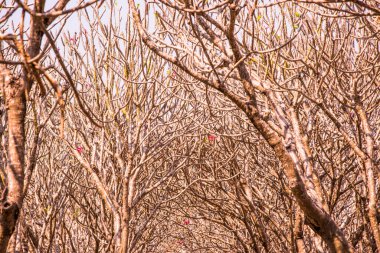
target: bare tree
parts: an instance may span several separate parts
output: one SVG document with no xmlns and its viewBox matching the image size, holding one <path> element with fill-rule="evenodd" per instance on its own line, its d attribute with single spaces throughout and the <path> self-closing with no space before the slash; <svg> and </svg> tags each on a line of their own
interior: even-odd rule
<svg viewBox="0 0 380 253">
<path fill-rule="evenodd" d="M 97 0 L 82 4 L 71 9 L 64 9 L 70 1 L 64 0 L 56 2 L 49 10 L 45 10 L 46 1 L 37 1 L 30 7 L 27 1 L 1 1 L 1 6 L 6 8 L 2 11 L 1 22 L 2 29 L 6 28 L 6 32 L 0 35 L 1 42 L 7 41 L 7 47 L 13 52 L 7 53 L 11 56 L 16 55 L 10 59 L 6 59 L 2 50 L 1 63 L 1 73 L 2 91 L 6 108 L 7 119 L 8 141 L 6 153 L 7 160 L 5 169 L 6 181 L 5 189 L 3 189 L 0 217 L 0 252 L 5 252 L 7 247 L 8 242 L 15 228 L 24 196 L 25 154 L 25 120 L 27 104 L 27 100 L 31 100 L 30 93 L 32 92 L 33 84 L 36 81 L 40 95 L 44 96 L 46 92 L 46 83 L 43 79 L 45 72 L 43 64 L 41 63 L 48 47 L 53 42 L 48 40 L 45 47 L 42 46 L 43 36 L 49 33 L 48 29 L 59 16 L 66 15 L 97 2 Z M 8 27 L 11 21 L 14 16 L 18 16 L 19 24 L 15 27 L 13 31 Z M 20 67 L 9 69 L 7 65 Z M 32 156 L 29 163 L 32 164 L 35 157 Z M 30 17 L 27 22 L 26 16 Z"/>
<path fill-rule="evenodd" d="M 145 44 L 155 53 L 178 67 L 194 80 L 216 89 L 243 111 L 254 126 L 272 148 L 287 177 L 289 187 L 298 204 L 305 215 L 306 223 L 316 233 L 321 236 L 331 252 L 353 252 L 352 248 L 341 228 L 324 204 L 323 183 L 320 179 L 317 162 L 318 156 L 314 151 L 306 131 L 313 128 L 313 116 L 309 114 L 309 126 L 300 121 L 303 116 L 300 108 L 306 108 L 306 112 L 314 113 L 320 109 L 329 120 L 329 125 L 349 146 L 363 165 L 365 172 L 368 201 L 368 212 L 371 234 L 377 243 L 379 237 L 377 220 L 376 177 L 373 171 L 373 162 L 376 161 L 374 150 L 374 139 L 370 122 L 377 122 L 367 118 L 371 115 L 361 107 L 363 94 L 359 94 L 358 81 L 366 79 L 367 87 L 360 90 L 370 92 L 369 101 L 378 101 L 379 92 L 374 92 L 377 68 L 374 62 L 366 52 L 371 47 L 368 39 L 351 37 L 352 30 L 359 33 L 357 22 L 349 19 L 332 19 L 312 13 L 325 10 L 327 16 L 337 10 L 331 6 L 327 9 L 289 4 L 259 7 L 256 2 L 242 1 L 190 1 L 150 3 L 145 4 L 145 16 L 141 15 L 142 7 L 138 8 L 134 2 L 130 0 L 129 5 L 138 31 Z M 346 131 L 338 112 L 332 112 L 329 107 L 336 105 L 353 108 L 360 119 L 360 125 L 363 132 L 364 153 Z M 353 54 L 366 59 L 368 72 L 352 70 L 350 58 Z M 353 90 L 351 93 L 357 100 L 344 98 L 343 90 L 349 91 L 341 85 L 340 66 L 344 66 L 343 74 Z M 143 23 L 152 16 L 147 14 L 152 8 L 156 22 L 156 31 L 149 33 Z M 372 35 L 371 26 L 361 26 L 362 32 Z M 360 43 L 368 43 L 360 54 L 356 51 Z M 371 17 L 364 17 L 364 25 L 371 21 Z M 310 84 L 316 84 L 318 88 L 311 90 Z M 356 73 L 361 77 L 354 77 Z"/>
<path fill-rule="evenodd" d="M 0 111 L 0 187 L 2 191 L 0 210 L 0 252 L 253 252 L 376 252 L 380 249 L 379 214 L 379 87 L 378 6 L 372 1 L 341 2 L 315 1 L 298 2 L 173 0 L 116 2 L 112 1 L 0 1 L 0 68 L 1 78 Z M 65 25 L 71 16 L 77 25 L 74 30 Z"/>
</svg>

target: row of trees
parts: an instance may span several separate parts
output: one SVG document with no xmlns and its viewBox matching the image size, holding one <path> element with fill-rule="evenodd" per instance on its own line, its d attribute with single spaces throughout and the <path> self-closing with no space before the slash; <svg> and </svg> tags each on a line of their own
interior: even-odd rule
<svg viewBox="0 0 380 253">
<path fill-rule="evenodd" d="M 362 2 L 269 3 L 265 1 L 178 1 L 130 2 L 119 6 L 113 1 L 93 1 L 74 3 L 64 0 L 54 3 L 2 0 L 0 4 L 1 45 L 1 163 L 0 252 L 303 252 L 376 252 L 380 247 L 379 214 L 379 189 L 380 87 L 378 83 L 379 67 L 378 9 L 376 3 Z M 64 27 L 72 18 L 79 24 L 75 33 Z"/>
</svg>

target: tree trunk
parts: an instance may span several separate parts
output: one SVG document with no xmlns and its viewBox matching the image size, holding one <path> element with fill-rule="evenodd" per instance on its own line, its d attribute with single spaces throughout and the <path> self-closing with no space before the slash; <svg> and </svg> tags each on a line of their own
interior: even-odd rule
<svg viewBox="0 0 380 253">
<path fill-rule="evenodd" d="M 0 253 L 5 253 L 6 251 L 9 240 L 15 228 L 19 213 L 22 204 L 23 196 L 24 166 L 24 157 L 25 141 L 24 122 L 26 111 L 26 102 L 23 83 L 18 80 L 14 79 L 9 70 L 4 66 L 0 66 L 1 76 L 1 86 L 5 99 L 8 121 L 8 142 L 6 174 L 7 188 L 4 190 L 0 205 Z"/>
<path fill-rule="evenodd" d="M 119 253 L 129 253 L 129 228 L 131 209 L 130 207 L 132 203 L 132 198 L 134 191 L 133 187 L 132 186 L 134 182 L 134 180 L 130 178 L 130 173 L 131 169 L 130 165 L 131 163 L 129 160 L 128 165 L 127 171 L 126 173 L 126 177 L 123 182 L 122 199 L 123 197 L 122 204 L 122 216 L 121 227 L 122 225 L 121 242 L 120 249 Z"/>
<path fill-rule="evenodd" d="M 368 214 L 373 235 L 376 245 L 378 251 L 380 251 L 380 234 L 379 225 L 377 219 L 377 195 L 376 189 L 377 179 L 374 172 L 374 163 L 373 165 L 374 157 L 374 150 L 375 142 L 373 138 L 373 132 L 368 121 L 368 119 L 363 107 L 362 103 L 358 102 L 358 104 L 355 108 L 358 114 L 362 124 L 365 136 L 366 144 L 366 156 L 361 157 L 366 171 L 367 183 L 367 187 L 369 200 L 368 205 Z"/>
<path fill-rule="evenodd" d="M 122 218 L 122 227 L 121 240 L 120 253 L 127 253 L 129 252 L 128 248 L 129 236 L 129 223 L 130 211 L 129 209 L 124 212 L 124 210 L 123 209 Z"/>
<path fill-rule="evenodd" d="M 303 216 L 301 212 L 297 206 L 296 215 L 294 230 L 295 239 L 296 247 L 298 253 L 305 253 L 306 251 L 305 244 L 304 244 L 303 225 Z"/>
<path fill-rule="evenodd" d="M 266 140 L 273 149 L 283 168 L 289 182 L 289 186 L 299 205 L 305 215 L 306 220 L 305 224 L 312 228 L 314 232 L 321 236 L 328 246 L 331 253 L 353 252 L 343 233 L 331 217 L 309 194 L 298 170 L 287 150 L 292 147 L 285 146 L 282 140 L 269 126 L 261 117 L 255 107 L 249 104 L 245 109 L 247 115 L 255 127 Z"/>
</svg>

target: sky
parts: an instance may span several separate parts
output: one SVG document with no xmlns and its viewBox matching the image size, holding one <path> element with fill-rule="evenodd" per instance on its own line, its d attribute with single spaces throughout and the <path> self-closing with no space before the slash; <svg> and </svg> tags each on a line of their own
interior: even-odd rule
<svg viewBox="0 0 380 253">
<path fill-rule="evenodd" d="M 115 1 L 106 0 L 103 4 L 100 10 L 105 12 L 103 16 L 103 22 L 107 25 L 109 18 L 109 2 L 113 2 L 117 9 L 121 9 L 121 12 L 128 16 L 127 7 L 127 1 L 123 0 Z M 19 24 L 21 20 L 21 8 L 12 15 L 10 19 L 6 21 L 6 25 L 1 25 L 2 31 L 4 33 L 13 33 Z M 68 19 L 65 25 L 64 31 L 68 31 L 72 33 L 80 31 L 79 18 L 78 13 L 73 13 Z M 0 19 L 4 15 L 7 10 L 7 7 L 13 6 L 11 0 L 6 0 L 4 5 L 0 7 Z M 45 10 L 51 9 L 59 0 L 46 0 Z M 83 1 L 79 0 L 71 0 L 68 5 L 66 9 L 76 6 Z M 139 7 L 144 12 L 144 0 L 136 0 L 135 2 Z M 25 27 L 27 28 L 29 21 L 29 15 L 25 15 Z M 89 10 L 89 14 L 91 13 L 90 9 L 93 7 L 88 7 L 87 10 Z M 34 2 L 29 0 L 30 3 Z M 85 1 L 88 2 L 89 0 Z"/>
</svg>

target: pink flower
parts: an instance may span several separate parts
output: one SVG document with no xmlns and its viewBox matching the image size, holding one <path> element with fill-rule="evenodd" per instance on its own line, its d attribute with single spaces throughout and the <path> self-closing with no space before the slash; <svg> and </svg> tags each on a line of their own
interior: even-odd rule
<svg viewBox="0 0 380 253">
<path fill-rule="evenodd" d="M 82 153 L 83 151 L 83 147 L 79 146 L 76 148 L 76 150 L 78 153 Z"/>
<path fill-rule="evenodd" d="M 189 225 L 190 223 L 191 222 L 187 219 L 184 220 L 184 225 Z"/>
<path fill-rule="evenodd" d="M 75 43 L 77 42 L 77 37 L 78 39 L 77 34 L 77 32 L 75 32 L 73 37 L 70 37 L 70 42 Z"/>
<path fill-rule="evenodd" d="M 217 137 L 214 135 L 208 135 L 208 140 L 212 142 L 213 140 L 214 142 Z"/>
</svg>

